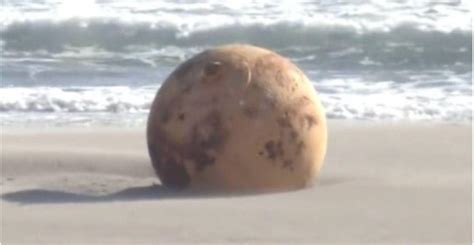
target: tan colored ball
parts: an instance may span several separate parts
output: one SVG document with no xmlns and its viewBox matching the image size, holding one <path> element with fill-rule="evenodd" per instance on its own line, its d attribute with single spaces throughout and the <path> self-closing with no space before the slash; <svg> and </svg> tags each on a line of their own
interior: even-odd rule
<svg viewBox="0 0 474 245">
<path fill-rule="evenodd" d="M 205 51 L 184 62 L 169 76 L 158 92 L 153 102 L 148 120 L 147 133 L 148 148 L 154 168 L 163 185 L 175 188 L 189 188 L 246 191 L 276 191 L 302 188 L 312 183 L 322 166 L 327 144 L 327 133 L 325 113 L 317 94 L 312 85 L 303 72 L 288 60 L 269 50 L 249 45 L 226 45 Z"/>
</svg>

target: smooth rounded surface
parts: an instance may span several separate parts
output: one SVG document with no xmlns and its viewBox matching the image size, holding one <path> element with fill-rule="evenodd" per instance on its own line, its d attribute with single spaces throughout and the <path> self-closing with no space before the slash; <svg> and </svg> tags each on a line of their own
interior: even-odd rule
<svg viewBox="0 0 474 245">
<path fill-rule="evenodd" d="M 247 191 L 270 191 L 295 189 L 302 188 L 313 182 L 320 170 L 326 152 L 327 136 L 325 113 L 316 92 L 307 77 L 291 62 L 275 53 L 262 48 L 246 45 L 227 45 L 205 51 L 184 62 L 169 76 L 158 92 L 152 105 L 148 121 L 147 134 L 148 148 L 153 166 L 162 183 L 166 186 L 177 188 L 196 188 Z"/>
</svg>

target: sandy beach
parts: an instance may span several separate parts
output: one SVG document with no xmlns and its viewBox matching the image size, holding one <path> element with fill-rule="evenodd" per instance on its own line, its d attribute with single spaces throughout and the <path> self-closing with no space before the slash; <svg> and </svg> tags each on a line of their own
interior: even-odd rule
<svg viewBox="0 0 474 245">
<path fill-rule="evenodd" d="M 145 146 L 144 129 L 83 128 L 27 129 L 2 128 L 2 244 L 26 243 L 36 244 L 41 242 L 46 244 L 77 243 L 165 244 L 206 243 L 364 243 L 368 242 L 409 244 L 435 242 L 440 243 L 471 243 L 471 126 L 459 124 L 355 123 L 330 121 L 329 149 L 325 165 L 316 186 L 301 191 L 255 195 L 208 194 L 170 191 L 161 187 L 151 168 Z"/>
<path fill-rule="evenodd" d="M 224 1 L 36 0 L 21 1 L 5 0 L 0 7 L 0 206 L 0 244 L 121 244 L 126 245 L 167 244 L 472 244 L 472 175 L 472 122 L 473 118 L 472 47 L 472 1 L 407 0 L 387 1 Z M 165 183 L 181 186 L 211 183 L 206 174 L 233 173 L 217 179 L 231 186 L 251 186 L 265 182 L 286 187 L 301 186 L 319 169 L 325 140 L 322 119 L 323 112 L 328 121 L 328 151 L 320 174 L 312 187 L 296 191 L 265 193 L 215 193 L 186 190 L 178 191 L 163 187 L 155 173 L 147 150 L 145 126 L 150 121 L 150 148 Z M 251 45 L 259 48 L 244 47 L 222 48 L 234 44 Z M 242 156 L 232 150 L 243 149 Z"/>
</svg>

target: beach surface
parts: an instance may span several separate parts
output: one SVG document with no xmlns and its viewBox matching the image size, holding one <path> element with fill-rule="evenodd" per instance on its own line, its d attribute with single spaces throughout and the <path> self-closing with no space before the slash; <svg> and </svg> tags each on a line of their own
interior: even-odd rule
<svg viewBox="0 0 474 245">
<path fill-rule="evenodd" d="M 385 123 L 368 123 L 329 121 L 329 150 L 320 177 L 315 186 L 301 191 L 254 195 L 208 194 L 170 191 L 161 187 L 152 169 L 146 149 L 144 128 L 89 128 L 19 129 L 4 127 L 2 134 L 2 182 L 2 227 L 1 240 L 4 244 L 27 243 L 101 243 L 129 244 L 216 243 L 359 243 L 369 242 L 410 244 L 434 242 L 471 244 L 471 164 L 472 130 L 470 125 L 461 124 Z"/>
</svg>

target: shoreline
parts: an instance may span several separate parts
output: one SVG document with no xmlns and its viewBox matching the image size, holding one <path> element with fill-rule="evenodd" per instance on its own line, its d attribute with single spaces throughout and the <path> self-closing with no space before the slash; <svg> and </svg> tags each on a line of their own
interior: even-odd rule
<svg viewBox="0 0 474 245">
<path fill-rule="evenodd" d="M 132 131 L 141 129 L 145 130 L 146 126 L 146 119 L 145 123 L 135 124 L 104 124 L 98 123 L 79 125 L 81 124 L 69 124 L 53 125 L 49 124 L 31 125 L 34 123 L 21 123 L 18 127 L 11 124 L 0 126 L 1 132 L 3 134 L 37 132 L 40 130 L 54 131 L 71 130 L 82 132 L 80 131 L 109 130 L 128 130 Z M 349 119 L 337 119 L 327 118 L 329 127 L 334 126 L 338 127 L 343 126 L 357 125 L 358 126 L 404 126 L 462 126 L 469 127 L 473 125 L 473 121 L 465 121 L 425 120 L 371 120 Z"/>
</svg>

